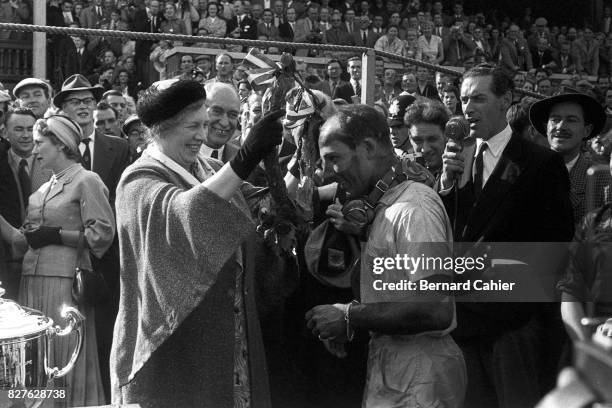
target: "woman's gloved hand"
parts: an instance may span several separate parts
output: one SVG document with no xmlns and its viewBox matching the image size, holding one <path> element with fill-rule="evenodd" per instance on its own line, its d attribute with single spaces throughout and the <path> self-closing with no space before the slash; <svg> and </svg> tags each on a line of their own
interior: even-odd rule
<svg viewBox="0 0 612 408">
<path fill-rule="evenodd" d="M 41 226 L 33 230 L 28 231 L 24 231 L 24 234 L 28 243 L 30 247 L 34 249 L 38 249 L 50 245 L 61 245 L 62 241 L 60 233 L 61 229 L 60 227 L 55 227 Z"/>
<path fill-rule="evenodd" d="M 281 123 L 277 120 L 286 114 L 284 110 L 277 110 L 266 115 L 252 127 L 249 135 L 234 158 L 230 161 L 230 165 L 235 173 L 243 180 L 247 179 L 249 175 L 262 159 L 271 152 L 275 147 L 281 143 L 283 129 Z"/>
</svg>

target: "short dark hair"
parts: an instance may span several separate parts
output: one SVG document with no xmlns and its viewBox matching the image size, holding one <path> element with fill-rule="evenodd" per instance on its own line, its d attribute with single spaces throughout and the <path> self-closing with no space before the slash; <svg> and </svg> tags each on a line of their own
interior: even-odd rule
<svg viewBox="0 0 612 408">
<path fill-rule="evenodd" d="M 404 119 L 405 124 L 409 127 L 421 123 L 425 123 L 439 126 L 443 132 L 449 119 L 449 115 L 445 106 L 440 102 L 428 99 L 419 99 L 408 107 L 405 114 Z"/>
<path fill-rule="evenodd" d="M 24 115 L 31 116 L 35 121 L 38 119 L 32 110 L 28 108 L 23 107 L 20 107 L 16 108 L 10 109 L 5 113 L 4 124 L 8 124 L 9 119 L 14 115 Z"/>
<path fill-rule="evenodd" d="M 245 84 L 247 89 L 250 91 L 251 89 L 252 91 L 252 88 L 250 84 L 247 80 L 242 80 L 238 82 L 238 87 L 239 89 L 240 85 Z"/>
<path fill-rule="evenodd" d="M 507 92 L 511 92 L 514 87 L 512 78 L 499 67 L 488 64 L 479 64 L 465 72 L 463 76 L 463 80 L 468 78 L 487 77 L 492 77 L 491 90 L 498 98 L 506 94 Z"/>
<path fill-rule="evenodd" d="M 100 101 L 96 106 L 96 110 L 102 111 L 107 110 L 112 110 L 115 116 L 115 120 L 119 118 L 119 114 L 117 110 L 111 106 L 111 105 L 104 101 Z"/>
<path fill-rule="evenodd" d="M 528 129 L 531 124 L 529 117 L 529 112 L 531 105 L 536 101 L 531 98 L 526 98 L 519 103 L 511 105 L 506 114 L 506 117 L 511 128 L 516 134 L 522 135 L 525 130 Z"/>
<path fill-rule="evenodd" d="M 367 105 L 356 104 L 354 105 L 341 106 L 338 112 L 331 117 L 328 121 L 336 119 L 339 123 L 342 131 L 335 135 L 335 139 L 354 149 L 367 138 L 373 138 L 381 145 L 391 149 L 392 147 L 389 131 L 386 119 L 383 115 L 373 108 Z"/>
</svg>

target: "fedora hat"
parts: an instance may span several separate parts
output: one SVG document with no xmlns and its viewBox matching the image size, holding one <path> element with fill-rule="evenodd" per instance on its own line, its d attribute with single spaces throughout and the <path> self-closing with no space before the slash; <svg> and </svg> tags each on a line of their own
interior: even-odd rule
<svg viewBox="0 0 612 408">
<path fill-rule="evenodd" d="M 97 103 L 102 97 L 104 90 L 100 85 L 92 86 L 90 82 L 81 74 L 74 74 L 66 79 L 63 83 L 60 91 L 53 99 L 53 103 L 56 107 L 61 108 L 62 103 L 71 92 L 84 91 L 91 91 Z"/>
<path fill-rule="evenodd" d="M 605 111 L 601 105 L 593 98 L 587 95 L 576 93 L 565 93 L 540 100 L 532 105 L 529 112 L 529 118 L 532 125 L 540 134 L 547 135 L 547 124 L 550 111 L 553 106 L 560 103 L 571 102 L 579 104 L 583 110 L 585 123 L 593 126 L 592 132 L 583 139 L 586 140 L 596 136 L 602 131 L 606 122 L 606 116 Z"/>
</svg>

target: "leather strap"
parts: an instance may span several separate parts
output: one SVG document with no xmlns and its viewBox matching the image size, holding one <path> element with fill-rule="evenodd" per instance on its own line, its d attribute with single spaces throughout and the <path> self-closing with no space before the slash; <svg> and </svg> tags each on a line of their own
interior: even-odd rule
<svg viewBox="0 0 612 408">
<path fill-rule="evenodd" d="M 406 176 L 403 172 L 401 162 L 398 158 L 396 158 L 390 170 L 376 183 L 375 187 L 366 198 L 364 201 L 370 208 L 374 208 L 385 193 L 391 188 L 406 180 Z"/>
</svg>

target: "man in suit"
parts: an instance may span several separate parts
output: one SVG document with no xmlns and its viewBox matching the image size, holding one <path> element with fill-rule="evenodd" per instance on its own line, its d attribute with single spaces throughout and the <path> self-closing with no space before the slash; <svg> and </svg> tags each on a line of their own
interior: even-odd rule
<svg viewBox="0 0 612 408">
<path fill-rule="evenodd" d="M 282 41 L 289 42 L 293 42 L 295 35 L 296 15 L 296 11 L 292 8 L 288 8 L 286 14 L 286 22 L 279 24 L 279 35 Z"/>
<path fill-rule="evenodd" d="M 550 48 L 548 39 L 544 37 L 538 39 L 537 47 L 531 50 L 532 57 L 532 61 L 534 68 L 542 68 L 546 70 L 553 70 L 556 65 L 553 55 L 552 51 Z"/>
<path fill-rule="evenodd" d="M 577 66 L 579 73 L 584 73 L 593 76 L 597 76 L 599 69 L 599 43 L 594 37 L 592 29 L 589 27 L 585 27 L 583 38 L 574 40 L 572 44 L 573 55 L 577 56 Z"/>
<path fill-rule="evenodd" d="M 278 41 L 279 37 L 279 32 L 277 27 L 273 23 L 273 13 L 271 9 L 264 9 L 262 16 L 262 20 L 257 26 L 258 36 L 265 36 L 271 41 Z"/>
<path fill-rule="evenodd" d="M 553 37 L 550 33 L 547 26 L 547 20 L 542 17 L 535 19 L 536 32 L 530 35 L 527 40 L 530 50 L 537 48 L 539 43 L 539 39 L 547 39 L 549 44 L 552 43 Z"/>
<path fill-rule="evenodd" d="M 361 80 L 362 76 L 362 60 L 360 56 L 351 57 L 348 61 L 348 70 L 350 77 L 349 83 L 352 89 L 354 97 L 357 100 L 352 102 L 360 103 L 362 90 L 361 86 L 362 82 Z"/>
<path fill-rule="evenodd" d="M 298 20 L 295 25 L 294 36 L 294 42 L 299 43 L 322 43 L 324 38 L 324 37 L 318 22 L 318 6 L 314 5 L 308 8 L 307 16 Z M 309 50 L 302 48 L 296 51 L 296 56 L 309 56 Z"/>
<path fill-rule="evenodd" d="M 501 45 L 501 57 L 500 65 L 507 74 L 513 74 L 516 70 L 529 71 L 533 68 L 531 53 L 525 40 L 519 37 L 519 27 L 513 24 L 509 28 L 507 34 L 507 38 L 503 39 Z"/>
<path fill-rule="evenodd" d="M 71 38 L 74 45 L 73 47 L 67 44 L 68 47 L 65 55 L 63 59 L 64 63 L 63 74 L 67 77 L 76 74 L 81 74 L 87 77 L 93 74 L 96 63 L 96 58 L 94 54 L 86 45 L 86 36 L 76 36 Z"/>
<path fill-rule="evenodd" d="M 230 85 L 221 83 L 215 83 L 207 88 L 207 100 L 211 101 L 208 110 L 209 117 L 208 130 L 205 134 L 203 143 L 200 149 L 200 155 L 214 158 L 225 163 L 232 159 L 237 153 L 240 147 L 236 141 L 232 139 L 238 126 L 240 106 L 240 101 L 235 91 Z"/>
<path fill-rule="evenodd" d="M 83 9 L 80 15 L 80 22 L 83 28 L 90 28 L 94 29 L 99 28 L 104 20 L 108 21 L 110 18 L 110 13 L 102 5 L 102 0 L 94 0 L 91 6 Z"/>
<path fill-rule="evenodd" d="M 571 44 L 565 40 L 564 42 L 560 44 L 560 50 L 555 59 L 555 66 L 552 71 L 556 73 L 568 74 L 572 74 L 577 69 L 574 58 L 571 54 Z"/>
<path fill-rule="evenodd" d="M 348 103 L 352 103 L 352 96 L 354 93 L 350 84 L 341 80 L 342 68 L 340 61 L 336 59 L 328 60 L 327 69 L 327 80 L 322 82 L 322 91 L 333 99 L 340 98 L 345 99 Z"/>
<path fill-rule="evenodd" d="M 583 142 L 599 135 L 606 122 L 606 114 L 602 106 L 594 99 L 587 95 L 575 93 L 566 93 L 538 101 L 530 108 L 530 120 L 537 131 L 542 135 L 546 135 L 551 149 L 562 156 L 569 174 L 570 184 L 570 199 L 572 206 L 575 224 L 579 223 L 586 213 L 586 182 L 587 170 L 593 163 L 590 157 L 582 151 Z"/>
<path fill-rule="evenodd" d="M 0 214 L 12 225 L 18 228 L 24 223 L 27 210 L 29 197 L 34 190 L 33 185 L 37 188 L 51 178 L 51 171 L 42 169 L 32 152 L 34 147 L 33 138 L 33 126 L 37 119 L 36 115 L 29 108 L 19 108 L 8 111 L 5 117 L 6 138 L 10 143 L 10 148 L 0 156 L 0 187 Z M 21 270 L 22 258 L 14 258 L 7 261 L 8 271 L 0 271 L 0 276 L 9 298 L 15 299 L 18 292 Z"/>
<path fill-rule="evenodd" d="M 368 16 L 360 16 L 359 19 L 359 29 L 354 31 L 353 38 L 353 45 L 357 46 L 373 48 L 375 43 L 379 36 L 373 32 L 373 30 L 369 28 L 371 22 Z"/>
<path fill-rule="evenodd" d="M 464 147 L 449 139 L 443 158 L 440 192 L 448 213 L 455 223 L 455 241 L 468 243 L 521 242 L 565 242 L 571 240 L 574 228 L 569 193 L 569 178 L 561 156 L 550 150 L 532 143 L 513 133 L 506 120 L 506 113 L 512 101 L 513 80 L 502 69 L 488 65 L 480 65 L 464 73 L 461 91 L 462 108 L 469 125 L 469 134 L 474 143 Z M 563 333 L 563 328 L 555 325 L 549 314 L 551 310 L 558 310 L 558 304 L 551 307 L 543 303 L 486 303 L 458 303 L 457 312 L 458 327 L 453 335 L 464 353 L 469 381 L 464 405 L 472 407 L 505 407 L 534 406 L 540 399 L 551 377 L 545 368 L 556 367 L 559 339 L 556 333 Z M 508 281 L 538 272 L 510 267 L 488 268 L 482 273 L 501 273 Z M 464 276 L 472 280 L 476 275 L 469 273 Z M 550 330 L 545 337 L 540 333 Z"/>
<path fill-rule="evenodd" d="M 336 13 L 332 15 L 331 19 L 332 29 L 325 31 L 325 39 L 326 43 L 330 44 L 341 45 L 347 45 L 349 46 L 354 45 L 354 37 L 350 35 L 342 29 L 342 24 L 340 14 Z"/>
<path fill-rule="evenodd" d="M 149 58 L 153 46 L 156 42 L 147 40 L 137 40 L 135 44 L 135 60 L 138 82 L 142 82 L 143 86 L 147 87 L 159 77 L 158 74 Z M 157 33 L 161 32 L 162 15 L 159 13 L 160 9 L 160 3 L 156 0 L 151 0 L 149 4 L 149 10 L 148 13 L 143 3 L 138 4 L 139 8 L 135 11 L 135 15 L 133 23 L 133 30 L 137 32 Z"/>
<path fill-rule="evenodd" d="M 246 39 L 257 40 L 257 22 L 249 17 L 246 13 L 244 6 L 241 0 L 236 0 L 233 4 L 235 16 L 230 19 L 227 23 L 227 32 L 226 36 L 239 39 Z M 243 51 L 247 48 L 243 47 Z"/>
<path fill-rule="evenodd" d="M 116 187 L 123 171 L 129 163 L 129 149 L 127 141 L 123 138 L 106 135 L 95 128 L 93 113 L 97 103 L 103 96 L 103 87 L 92 87 L 89 81 L 80 74 L 69 77 L 62 85 L 61 91 L 53 98 L 54 105 L 60 108 L 62 112 L 78 123 L 82 130 L 83 138 L 79 146 L 82 157 L 82 164 L 85 168 L 98 174 L 108 190 L 110 204 L 114 208 Z M 108 399 L 110 395 L 110 375 L 109 362 L 113 328 L 118 309 L 119 291 L 119 258 L 118 243 L 116 239 L 113 244 L 101 259 L 93 258 L 92 263 L 94 268 L 103 274 L 111 292 L 111 299 L 106 303 L 96 307 L 96 332 L 102 382 Z"/>
<path fill-rule="evenodd" d="M 353 36 L 355 31 L 359 30 L 359 25 L 355 20 L 356 15 L 355 14 L 355 10 L 353 9 L 347 9 L 344 13 L 344 24 L 343 22 L 342 27 L 349 35 Z"/>
</svg>

